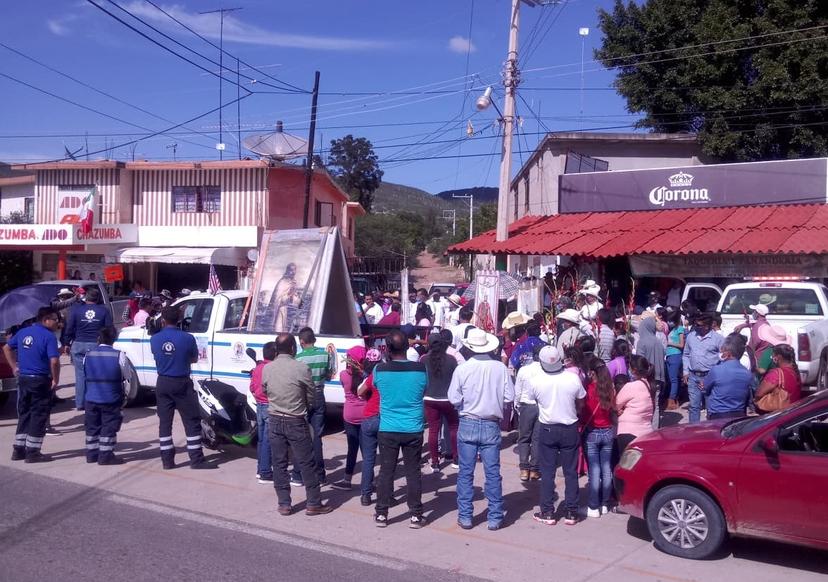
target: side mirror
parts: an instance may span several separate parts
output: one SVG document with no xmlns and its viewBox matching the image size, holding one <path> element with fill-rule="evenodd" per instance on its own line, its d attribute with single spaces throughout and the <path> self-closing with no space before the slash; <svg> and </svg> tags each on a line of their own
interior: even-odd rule
<svg viewBox="0 0 828 582">
<path fill-rule="evenodd" d="M 257 361 L 257 357 L 256 352 L 253 348 L 248 347 L 245 351 L 246 355 L 250 358 L 255 362 Z"/>
<path fill-rule="evenodd" d="M 764 436 L 758 443 L 758 447 L 767 454 L 772 455 L 776 455 L 779 451 L 779 446 L 777 440 L 776 433 Z"/>
</svg>

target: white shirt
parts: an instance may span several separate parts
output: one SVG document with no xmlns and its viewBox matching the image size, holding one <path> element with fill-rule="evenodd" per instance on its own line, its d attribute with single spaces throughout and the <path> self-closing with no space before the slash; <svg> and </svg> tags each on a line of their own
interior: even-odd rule
<svg viewBox="0 0 828 582">
<path fill-rule="evenodd" d="M 572 425 L 578 421 L 576 400 L 586 398 L 586 393 L 580 378 L 575 374 L 564 370 L 558 373 L 550 374 L 545 372 L 531 375 L 527 380 L 529 396 L 535 399 L 539 407 L 539 421 L 544 424 L 557 424 Z"/>
<path fill-rule="evenodd" d="M 515 382 L 515 396 L 514 400 L 515 404 L 536 404 L 534 397 L 530 394 L 529 379 L 538 374 L 545 374 L 539 362 L 533 362 L 523 366 L 519 370 Z"/>
<path fill-rule="evenodd" d="M 455 349 L 459 349 L 462 343 L 466 329 L 473 326 L 471 323 L 465 322 L 457 325 L 451 328 L 452 336 L 453 336 L 452 345 Z"/>
<path fill-rule="evenodd" d="M 449 401 L 457 408 L 460 416 L 491 420 L 501 420 L 503 416 L 503 405 L 514 400 L 514 386 L 507 367 L 500 361 L 490 359 L 486 356 L 476 356 L 455 368 L 448 392 Z"/>
<path fill-rule="evenodd" d="M 431 309 L 434 316 L 433 326 L 442 328 L 445 327 L 446 314 L 445 312 L 448 305 L 448 301 L 442 298 L 437 301 L 429 300 L 425 302 Z"/>
<path fill-rule="evenodd" d="M 361 306 L 365 314 L 366 320 L 368 324 L 376 324 L 385 316 L 382 309 L 376 302 L 369 308 L 366 303 Z"/>
<path fill-rule="evenodd" d="M 419 352 L 413 347 L 409 347 L 406 353 L 406 360 L 413 362 L 419 362 L 420 358 Z"/>
</svg>

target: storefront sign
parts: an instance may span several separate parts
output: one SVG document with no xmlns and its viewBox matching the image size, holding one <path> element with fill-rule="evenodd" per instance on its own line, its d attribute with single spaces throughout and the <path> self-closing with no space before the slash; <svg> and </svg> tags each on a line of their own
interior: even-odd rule
<svg viewBox="0 0 828 582">
<path fill-rule="evenodd" d="M 828 202 L 828 158 L 697 166 L 646 170 L 617 171 L 560 175 L 560 213 L 615 211 L 656 210 L 682 208 L 719 207 L 762 204 L 799 204 Z"/>
<path fill-rule="evenodd" d="M 828 258 L 822 255 L 788 254 L 696 254 L 694 255 L 638 255 L 629 257 L 631 269 L 634 276 L 693 278 L 715 277 L 738 278 L 756 276 L 789 276 L 822 278 L 828 276 Z"/>
<path fill-rule="evenodd" d="M 0 226 L 0 246 L 61 246 L 131 243 L 137 242 L 137 226 L 130 224 L 96 225 L 89 234 L 81 233 L 81 225 L 63 224 L 33 224 L 29 225 L 6 225 Z"/>
<path fill-rule="evenodd" d="M 56 221 L 61 224 L 68 224 L 78 219 L 83 200 L 91 190 L 91 186 L 75 186 L 59 188 L 57 194 L 58 202 L 56 216 Z"/>
<path fill-rule="evenodd" d="M 106 283 L 112 283 L 124 280 L 124 274 L 123 265 L 119 264 L 115 264 L 113 265 L 108 265 L 104 266 L 103 271 L 103 278 Z"/>
</svg>

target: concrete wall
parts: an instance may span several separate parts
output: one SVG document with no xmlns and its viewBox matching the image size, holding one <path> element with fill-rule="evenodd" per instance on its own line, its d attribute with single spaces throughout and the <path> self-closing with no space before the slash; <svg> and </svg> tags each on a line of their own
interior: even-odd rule
<svg viewBox="0 0 828 582">
<path fill-rule="evenodd" d="M 527 215 L 549 215 L 558 213 L 558 176 L 564 173 L 567 153 L 571 152 L 605 160 L 609 163 L 609 171 L 698 165 L 711 162 L 704 157 L 696 140 L 690 136 L 683 135 L 641 134 L 574 134 L 551 134 L 547 136 L 513 180 L 509 200 L 509 212 L 510 222 Z"/>
<path fill-rule="evenodd" d="M 34 184 L 22 184 L 18 185 L 0 186 L 0 215 L 6 216 L 13 212 L 25 212 L 25 198 L 34 198 Z"/>
</svg>

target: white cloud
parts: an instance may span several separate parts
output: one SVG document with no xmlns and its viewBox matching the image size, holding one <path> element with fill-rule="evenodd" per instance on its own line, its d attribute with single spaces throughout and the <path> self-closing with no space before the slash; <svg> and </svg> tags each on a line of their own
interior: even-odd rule
<svg viewBox="0 0 828 582">
<path fill-rule="evenodd" d="M 67 19 L 49 19 L 46 23 L 48 28 L 54 35 L 61 36 L 66 36 L 70 33 L 70 29 L 66 25 Z"/>
<path fill-rule="evenodd" d="M 468 52 L 475 52 L 477 49 L 470 39 L 458 35 L 451 38 L 448 44 L 448 49 L 453 52 L 461 54 L 465 54 Z"/>
<path fill-rule="evenodd" d="M 285 33 L 265 29 L 245 22 L 233 14 L 224 14 L 224 41 L 256 45 L 288 47 L 302 49 L 346 51 L 371 50 L 391 47 L 387 41 Z M 203 36 L 217 41 L 219 37 L 220 14 L 199 14 L 195 12 L 189 12 L 180 4 L 160 6 L 167 12 Z M 123 6 L 135 15 L 155 25 L 169 30 L 182 29 L 179 25 L 147 3 L 136 0 Z"/>
</svg>

